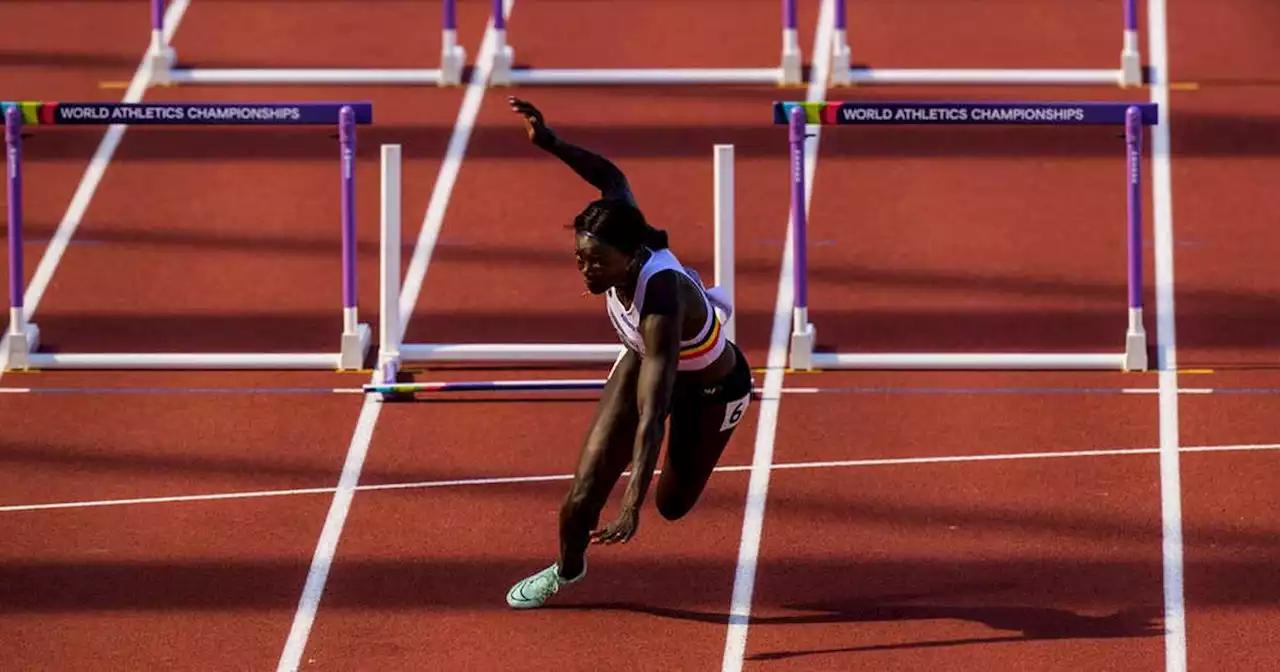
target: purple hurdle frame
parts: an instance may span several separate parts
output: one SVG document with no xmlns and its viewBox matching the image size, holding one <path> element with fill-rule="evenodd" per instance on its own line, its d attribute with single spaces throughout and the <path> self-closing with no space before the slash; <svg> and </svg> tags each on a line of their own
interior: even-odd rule
<svg viewBox="0 0 1280 672">
<path fill-rule="evenodd" d="M 371 103 L 100 103 L 4 102 L 7 173 L 10 324 L 6 368 L 21 370 L 32 368 L 97 369 L 361 369 L 371 344 L 370 326 L 358 322 L 356 247 L 356 125 L 373 123 Z M 343 320 L 340 353 L 37 353 L 39 330 L 29 322 L 25 307 L 22 189 L 22 125 L 101 124 L 113 123 L 153 125 L 233 125 L 237 124 L 336 125 L 338 130 Z"/>
<path fill-rule="evenodd" d="M 356 282 L 355 233 L 355 171 L 356 137 L 355 114 L 351 106 L 342 106 L 339 115 L 339 138 L 341 177 L 340 181 L 341 203 L 342 271 L 342 285 L 344 312 L 344 334 L 356 334 L 358 320 Z"/>
<path fill-rule="evenodd" d="M 790 166 L 791 178 L 790 190 L 791 204 L 790 211 L 792 230 L 794 305 L 793 314 L 793 333 L 804 333 L 809 324 L 807 310 L 808 305 L 807 282 L 807 219 L 805 162 L 806 158 L 805 143 L 807 137 L 804 110 L 798 107 L 791 110 L 789 121 L 789 140 L 791 156 Z"/>
<path fill-rule="evenodd" d="M 846 21 L 847 13 L 846 0 L 835 0 L 833 47 L 830 83 L 835 86 L 854 84 L 998 84 L 1010 85 L 1031 84 L 1065 85 L 1076 84 L 1082 85 L 1113 84 L 1123 87 L 1137 87 L 1143 84 L 1143 70 L 1138 45 L 1138 0 L 1122 0 L 1123 28 L 1119 67 L 1111 69 L 978 69 L 958 68 L 936 69 L 853 68 L 847 37 Z"/>
<path fill-rule="evenodd" d="M 1141 371 L 1147 369 L 1147 343 L 1143 320 L 1142 168 L 1143 126 L 1158 123 L 1158 109 L 1153 103 L 867 103 L 774 103 L 774 124 L 788 124 L 794 300 L 790 366 L 795 369 L 1010 369 L 1115 370 Z M 808 318 L 805 147 L 808 123 L 828 125 L 855 124 L 974 124 L 1068 124 L 1123 125 L 1125 133 L 1127 301 L 1129 317 L 1123 354 L 992 353 L 988 354 L 863 354 L 814 352 L 815 328 Z"/>
<path fill-rule="evenodd" d="M 802 57 L 798 37 L 797 0 L 781 0 L 782 46 L 779 66 L 770 68 L 748 67 L 714 68 L 558 68 L 515 67 L 512 47 L 507 41 L 507 22 L 504 0 L 490 0 L 491 21 L 496 34 L 495 56 L 488 83 L 496 86 L 519 85 L 662 85 L 685 84 L 701 85 L 724 84 L 774 84 L 780 86 L 795 86 L 803 83 Z"/>
<path fill-rule="evenodd" d="M 435 84 L 439 86 L 460 86 L 467 53 L 457 40 L 457 0 L 442 0 L 441 48 L 439 68 L 249 68 L 231 69 L 175 68 L 176 57 L 173 49 L 164 38 L 164 18 L 167 0 L 150 0 L 152 35 L 147 59 L 151 66 L 151 84 L 158 84 L 380 84 Z"/>
<path fill-rule="evenodd" d="M 8 244 L 10 317 L 9 335 L 11 339 L 25 338 L 27 327 L 25 319 L 24 292 L 24 264 L 22 222 L 21 121 L 19 110 L 15 107 L 6 108 L 4 116 L 7 172 L 6 190 L 7 194 L 7 222 Z"/>
<path fill-rule="evenodd" d="M 1128 242 L 1127 257 L 1128 273 L 1127 277 L 1129 309 L 1129 324 L 1127 334 L 1127 349 L 1131 351 L 1139 348 L 1145 353 L 1146 341 L 1142 322 L 1143 304 L 1143 263 L 1142 224 L 1143 218 L 1142 201 L 1143 197 L 1142 182 L 1143 121 L 1140 109 L 1130 105 L 1125 111 L 1125 129 L 1127 161 L 1127 223 Z"/>
</svg>

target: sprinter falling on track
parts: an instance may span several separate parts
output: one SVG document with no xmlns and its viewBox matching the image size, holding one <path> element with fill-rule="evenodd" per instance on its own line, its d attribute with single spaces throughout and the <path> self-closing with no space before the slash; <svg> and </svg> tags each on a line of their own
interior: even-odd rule
<svg viewBox="0 0 1280 672">
<path fill-rule="evenodd" d="M 514 584 L 506 595 L 509 606 L 519 609 L 537 608 L 563 587 L 580 581 L 586 574 L 586 552 L 589 544 L 627 543 L 637 532 L 641 507 L 653 477 L 668 419 L 671 427 L 666 456 L 655 492 L 656 509 L 668 520 L 677 520 L 692 510 L 749 403 L 752 390 L 750 368 L 740 349 L 725 337 L 721 322 L 732 314 L 732 307 L 717 288 L 706 289 L 695 271 L 685 268 L 668 248 L 667 232 L 649 226 L 638 207 L 623 173 L 609 160 L 559 139 L 532 104 L 512 97 L 508 104 L 522 119 L 532 144 L 557 157 L 602 194 L 573 219 L 576 262 L 590 294 L 605 295 L 607 313 L 624 347 L 606 382 L 579 456 L 575 477 L 559 513 L 559 559 L 549 567 Z M 615 522 L 597 529 L 604 505 L 615 483 L 629 467 L 632 472 Z"/>
</svg>

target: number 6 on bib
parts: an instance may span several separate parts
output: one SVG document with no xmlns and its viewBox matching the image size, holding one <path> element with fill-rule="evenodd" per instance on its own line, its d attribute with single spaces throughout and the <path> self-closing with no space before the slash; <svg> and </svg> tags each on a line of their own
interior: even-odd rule
<svg viewBox="0 0 1280 672">
<path fill-rule="evenodd" d="M 750 393 L 737 400 L 730 403 L 726 406 L 726 414 L 719 431 L 726 431 L 736 426 L 743 417 L 748 406 L 751 394 Z"/>
</svg>

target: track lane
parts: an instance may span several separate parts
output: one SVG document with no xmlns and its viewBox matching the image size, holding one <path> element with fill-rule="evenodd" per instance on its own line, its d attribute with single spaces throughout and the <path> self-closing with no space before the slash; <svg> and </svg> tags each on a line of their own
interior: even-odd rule
<svg viewBox="0 0 1280 672">
<path fill-rule="evenodd" d="M 1199 90 L 1171 92 L 1173 173 L 1178 354 L 1180 366 L 1211 368 L 1216 373 L 1204 377 L 1221 386 L 1277 388 L 1273 256 L 1276 207 L 1269 190 L 1280 162 L 1274 108 L 1280 92 L 1273 65 L 1280 56 L 1271 27 L 1280 17 L 1275 5 L 1254 0 L 1224 4 L 1200 0 L 1169 8 L 1170 67 L 1173 80 L 1199 83 Z M 1183 475 L 1187 659 L 1190 669 L 1245 669 L 1263 667 L 1275 645 L 1273 633 L 1280 618 L 1263 577 L 1276 564 L 1274 482 L 1267 458 L 1253 454 L 1186 455 L 1182 460 Z M 1275 397 L 1263 395 L 1181 397 L 1179 411 L 1185 444 L 1201 441 L 1274 443 L 1279 435 L 1275 430 Z"/>
<path fill-rule="evenodd" d="M 728 604 L 733 575 L 732 542 L 739 528 L 745 480 L 726 475 L 694 517 L 668 526 L 647 506 L 647 541 L 616 555 L 607 551 L 593 554 L 591 580 L 564 603 L 597 606 L 582 613 L 514 614 L 502 600 L 511 583 L 551 561 L 555 545 L 555 516 L 565 483 L 524 484 L 498 488 L 523 494 L 514 502 L 485 489 L 469 493 L 363 493 L 355 499 L 347 532 L 325 590 L 328 605 L 392 593 L 411 602 L 394 611 L 378 608 L 376 641 L 414 642 L 396 646 L 400 659 L 425 655 L 508 665 L 555 661 L 561 668 L 586 645 L 591 651 L 582 664 L 597 668 L 602 657 L 634 661 L 639 654 L 668 669 L 676 660 L 652 650 L 659 640 L 634 636 L 624 649 L 591 633 L 547 644 L 566 619 L 596 629 L 605 610 L 608 626 L 699 642 L 709 665 L 714 663 L 724 631 L 713 621 L 670 622 L 654 632 L 632 607 L 608 608 L 640 599 L 639 611 L 664 608 L 647 599 L 654 584 L 684 574 L 700 588 L 687 599 L 710 614 Z M 408 342 L 590 340 L 613 342 L 597 299 L 584 299 L 571 263 L 570 234 L 561 228 L 592 194 L 566 168 L 531 149 L 501 95 L 487 94 L 431 269 L 405 338 Z M 565 136 L 615 159 L 627 173 L 650 219 L 670 231 L 683 259 L 711 279 L 711 144 L 741 140 L 740 129 L 763 115 L 775 91 L 763 88 L 748 98 L 684 92 L 678 108 L 631 109 L 632 97 L 587 90 L 541 89 L 512 91 L 537 103 Z M 384 408 L 367 466 L 427 464 L 444 478 L 510 474 L 515 469 L 554 474 L 571 468 L 581 432 L 564 430 L 587 421 L 592 407 L 575 401 L 518 405 L 446 404 Z M 775 150 L 739 158 L 738 234 L 743 257 L 762 267 L 761 279 L 739 276 L 741 314 L 770 315 L 772 306 L 756 308 L 752 296 L 770 296 L 773 288 L 753 293 L 749 284 L 774 278 L 781 233 L 763 233 L 785 221 L 785 188 L 765 156 L 785 157 L 785 140 L 780 134 Z M 369 632 L 370 612 L 331 608 L 318 613 L 306 656 L 342 662 L 357 656 L 383 659 L 386 649 L 351 645 L 350 632 Z M 709 114 L 725 120 L 727 130 L 654 149 L 639 137 L 607 130 L 618 124 L 650 124 L 687 134 Z M 508 646 L 496 648 L 474 628 L 480 620 L 510 624 Z M 739 317 L 739 333 L 749 349 L 763 349 L 768 333 Z M 411 571 L 372 581 L 361 568 L 371 562 L 411 566 Z M 386 544 L 386 522 L 415 530 L 392 548 Z M 526 517 L 540 533 L 505 534 L 509 521 Z M 530 22 L 529 5 L 516 8 L 511 25 Z M 435 624 L 424 643 L 420 622 L 426 612 Z M 749 448 L 749 442 L 736 441 L 725 461 Z M 503 446 L 500 461 L 476 446 Z M 485 548 L 480 562 L 460 564 L 458 560 Z M 663 563 L 655 570 L 639 569 L 648 561 Z M 686 663 L 690 652 L 671 650 Z M 501 259 L 510 270 L 485 261 Z M 753 254 L 752 241 L 764 244 Z"/>
<path fill-rule="evenodd" d="M 7 665 L 22 669 L 208 669 L 214 660 L 219 668 L 257 669 L 276 657 L 306 573 L 306 554 L 324 517 L 326 499 L 314 496 L 283 505 L 276 501 L 190 503 L 154 508 L 115 508 L 0 514 L 0 534 L 7 540 L 0 552 L 0 635 L 6 642 Z"/>
<path fill-rule="evenodd" d="M 1160 670 L 1160 530 L 1154 459 L 1150 455 L 983 464 L 891 466 L 774 474 L 746 664 L 784 669 L 847 669 L 853 665 L 889 669 L 1014 667 L 1031 670 L 1094 668 Z M 788 422 L 779 437 L 779 453 L 810 434 Z"/>
</svg>

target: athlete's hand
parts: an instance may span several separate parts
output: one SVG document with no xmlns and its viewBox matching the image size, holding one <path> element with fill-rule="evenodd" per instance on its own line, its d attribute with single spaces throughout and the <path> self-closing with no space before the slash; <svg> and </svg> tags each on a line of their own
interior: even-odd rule
<svg viewBox="0 0 1280 672">
<path fill-rule="evenodd" d="M 639 522 L 639 510 L 634 507 L 624 506 L 616 520 L 605 528 L 591 532 L 591 544 L 601 544 L 626 543 L 635 535 Z"/>
<path fill-rule="evenodd" d="M 549 147 L 555 140 L 554 134 L 546 125 L 541 112 L 529 102 L 510 96 L 508 102 L 514 112 L 522 116 L 529 139 L 537 146 L 543 148 Z"/>
</svg>

